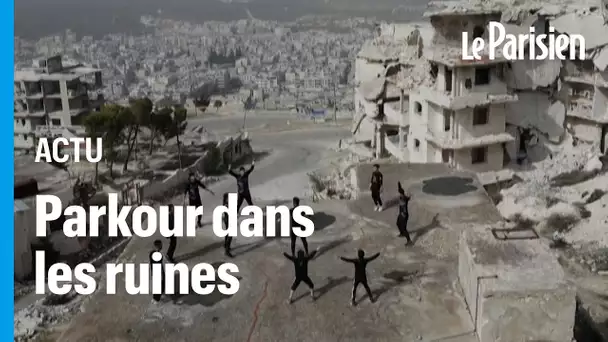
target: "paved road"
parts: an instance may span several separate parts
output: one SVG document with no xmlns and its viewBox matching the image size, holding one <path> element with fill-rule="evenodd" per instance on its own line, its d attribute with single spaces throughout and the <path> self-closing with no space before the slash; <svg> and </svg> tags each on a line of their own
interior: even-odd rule
<svg viewBox="0 0 608 342">
<path fill-rule="evenodd" d="M 349 128 L 339 127 L 332 124 L 324 124 L 312 125 L 307 122 L 303 123 L 293 119 L 287 120 L 283 117 L 269 114 L 265 115 L 259 115 L 248 118 L 248 125 L 260 128 L 271 125 L 280 131 L 271 132 L 267 129 L 255 129 L 249 134 L 254 150 L 271 152 L 271 154 L 256 165 L 256 170 L 251 176 L 250 182 L 252 186 L 253 196 L 263 200 L 284 199 L 302 195 L 303 187 L 307 187 L 308 182 L 307 173 L 318 168 L 320 164 L 339 154 L 327 149 L 337 147 L 339 139 L 344 139 L 350 136 Z M 242 118 L 237 116 L 223 118 L 215 118 L 204 120 L 197 119 L 190 123 L 191 127 L 201 124 L 209 131 L 228 135 L 239 131 L 242 125 Z M 294 129 L 295 126 L 306 125 L 301 129 Z M 287 125 L 288 120 L 291 124 Z"/>
</svg>

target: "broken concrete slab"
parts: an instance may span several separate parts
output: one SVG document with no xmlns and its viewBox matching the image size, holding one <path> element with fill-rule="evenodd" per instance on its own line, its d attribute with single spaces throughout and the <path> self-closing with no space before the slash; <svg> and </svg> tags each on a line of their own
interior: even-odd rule
<svg viewBox="0 0 608 342">
<path fill-rule="evenodd" d="M 480 342 L 538 340 L 568 342 L 572 341 L 576 305 L 575 290 L 566 281 L 564 272 L 557 260 L 539 240 L 499 240 L 494 237 L 490 227 L 477 226 L 461 234 L 459 258 L 459 277 Z"/>
<path fill-rule="evenodd" d="M 383 77 L 377 77 L 379 78 L 372 79 L 361 83 L 359 89 L 365 100 L 374 102 L 381 98 L 385 91 L 386 87 L 386 79 Z"/>
<path fill-rule="evenodd" d="M 521 127 L 532 127 L 541 132 L 548 135 L 551 141 L 558 141 L 564 133 L 564 123 L 566 116 L 566 108 L 564 104 L 558 101 L 551 100 L 547 94 L 536 92 L 520 92 L 518 95 L 519 101 L 506 104 L 507 113 L 506 122 L 509 124 Z"/>
<path fill-rule="evenodd" d="M 601 50 L 597 52 L 593 58 L 593 62 L 594 64 L 598 69 L 598 70 L 602 71 L 606 70 L 606 67 L 608 67 L 608 47 L 602 47 Z"/>
<path fill-rule="evenodd" d="M 505 81 L 510 88 L 520 90 L 533 90 L 542 87 L 546 87 L 554 83 L 559 76 L 562 65 L 560 60 L 529 60 L 515 61 L 511 63 L 511 68 L 507 68 L 505 75 Z"/>
<path fill-rule="evenodd" d="M 551 20 L 551 26 L 553 26 L 557 32 L 571 34 L 577 34 L 585 37 L 585 49 L 588 51 L 604 46 L 608 44 L 608 26 L 604 25 L 604 17 L 600 14 L 594 14 L 582 16 L 576 13 L 569 13 Z"/>
<path fill-rule="evenodd" d="M 516 160 L 517 156 L 517 153 L 519 149 L 519 143 L 520 137 L 519 128 L 520 127 L 508 124 L 506 126 L 506 132 L 511 135 L 514 139 L 513 141 L 505 144 L 505 151 L 511 160 Z"/>
<path fill-rule="evenodd" d="M 399 57 L 403 44 L 390 37 L 377 37 L 375 40 L 366 41 L 357 56 L 358 57 L 369 61 L 384 62 L 395 62 L 399 60 Z"/>
</svg>

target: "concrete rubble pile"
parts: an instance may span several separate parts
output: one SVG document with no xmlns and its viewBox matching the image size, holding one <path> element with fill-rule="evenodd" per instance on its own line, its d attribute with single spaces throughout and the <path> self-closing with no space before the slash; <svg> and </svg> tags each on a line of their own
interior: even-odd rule
<svg viewBox="0 0 608 342">
<path fill-rule="evenodd" d="M 314 200 L 335 199 L 349 200 L 354 198 L 355 190 L 353 186 L 351 171 L 355 162 L 355 157 L 351 157 L 339 160 L 328 167 L 309 174 L 309 181 Z"/>
<path fill-rule="evenodd" d="M 26 308 L 15 313 L 14 318 L 14 331 L 15 341 L 31 341 L 33 337 L 46 327 L 60 325 L 69 322 L 72 316 L 80 310 L 82 303 L 83 297 L 79 296 L 74 293 L 71 300 L 67 303 L 60 305 L 46 305 L 47 298 L 32 304 Z"/>
<path fill-rule="evenodd" d="M 502 200 L 496 205 L 503 217 L 513 221 L 526 222 L 535 226 L 536 231 L 547 238 L 569 244 L 577 249 L 583 265 L 587 265 L 592 272 L 604 272 L 607 265 L 602 266 L 600 261 L 595 260 L 595 251 L 608 249 L 608 234 L 605 230 L 608 220 L 608 215 L 605 208 L 608 203 L 607 191 L 608 187 L 608 159 L 591 151 L 572 153 L 572 151 L 564 151 L 538 170 L 522 174 L 523 182 L 501 191 Z"/>
</svg>

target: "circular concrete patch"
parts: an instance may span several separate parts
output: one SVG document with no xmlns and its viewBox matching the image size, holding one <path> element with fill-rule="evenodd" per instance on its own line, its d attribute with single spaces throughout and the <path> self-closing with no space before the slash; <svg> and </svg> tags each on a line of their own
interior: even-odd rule
<svg viewBox="0 0 608 342">
<path fill-rule="evenodd" d="M 457 176 L 451 175 L 449 176 L 437 177 L 428 179 L 412 185 L 409 190 L 418 201 L 426 202 L 426 204 L 445 208 L 468 207 L 477 205 L 488 199 L 484 188 L 472 177 L 467 175 Z"/>
<path fill-rule="evenodd" d="M 476 191 L 478 188 L 473 178 L 469 177 L 445 176 L 447 177 L 439 177 L 423 181 L 422 191 L 426 194 L 438 196 L 457 196 Z"/>
</svg>

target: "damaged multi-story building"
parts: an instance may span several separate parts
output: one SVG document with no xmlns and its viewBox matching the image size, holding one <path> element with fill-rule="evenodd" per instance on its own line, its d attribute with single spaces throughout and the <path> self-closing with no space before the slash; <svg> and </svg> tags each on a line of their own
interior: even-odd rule
<svg viewBox="0 0 608 342">
<path fill-rule="evenodd" d="M 573 135 L 581 140 L 599 145 L 602 153 L 606 153 L 608 141 L 608 26 L 605 19 L 607 8 L 591 13 L 569 13 L 558 17 L 552 21 L 552 26 L 559 32 L 570 34 L 576 33 L 585 36 L 586 60 L 564 61 L 563 78 L 563 92 L 568 96 L 567 111 L 567 126 Z"/>
<path fill-rule="evenodd" d="M 469 9 L 454 13 L 445 13 L 441 10 L 426 12 L 435 31 L 430 47 L 425 50 L 425 58 L 431 66 L 430 77 L 432 81 L 432 86 L 422 85 L 409 94 L 409 130 L 407 146 L 410 162 L 421 163 L 445 163 L 457 169 L 465 169 L 477 172 L 482 183 L 486 184 L 511 179 L 510 174 L 504 170 L 504 144 L 513 141 L 513 137 L 506 132 L 506 104 L 517 100 L 517 96 L 508 91 L 504 78 L 506 59 L 499 57 L 493 60 L 485 59 L 470 61 L 462 60 L 461 32 L 466 31 L 471 39 L 478 37 L 486 38 L 485 28 L 488 22 L 501 18 L 499 13 L 474 9 Z"/>
<path fill-rule="evenodd" d="M 501 21 L 510 34 L 525 34 L 533 26 L 537 34 L 547 33 L 552 25 L 558 33 L 587 34 L 579 28 L 581 20 L 590 20 L 591 32 L 606 32 L 604 9 L 600 2 L 554 3 L 532 1 L 523 5 L 507 1 L 484 2 L 476 1 L 432 2 L 424 16 L 430 19 L 428 23 L 384 25 L 379 36 L 363 45 L 356 63 L 357 85 L 353 134 L 356 148 L 375 158 L 392 156 L 401 161 L 420 163 L 446 163 L 455 168 L 475 171 L 484 185 L 511 179 L 513 173 L 505 167 L 512 162 L 533 161 L 544 156 L 527 154 L 527 146 L 534 135 L 546 137 L 548 142 L 559 143 L 565 135 L 566 123 L 575 137 L 597 144 L 599 149 L 606 151 L 607 94 L 608 78 L 603 73 L 608 63 L 608 48 L 602 53 L 608 42 L 608 33 L 586 40 L 586 47 L 592 60 L 581 61 L 537 60 L 511 61 L 501 58 L 466 61 L 462 59 L 462 32 L 468 32 L 469 39 L 480 37 L 487 40 L 489 21 Z"/>
</svg>

